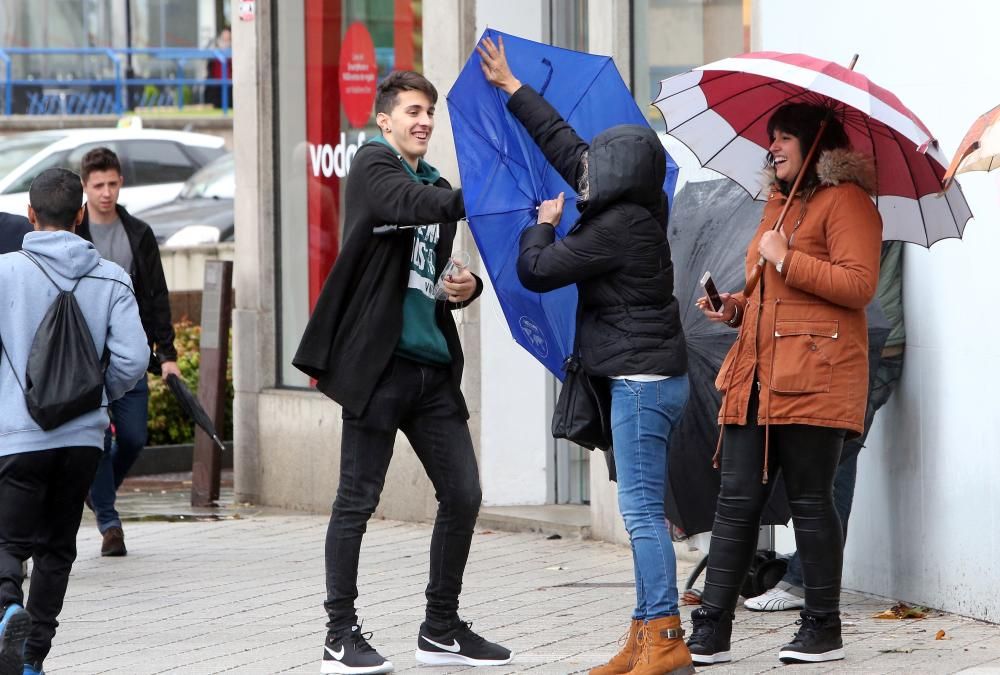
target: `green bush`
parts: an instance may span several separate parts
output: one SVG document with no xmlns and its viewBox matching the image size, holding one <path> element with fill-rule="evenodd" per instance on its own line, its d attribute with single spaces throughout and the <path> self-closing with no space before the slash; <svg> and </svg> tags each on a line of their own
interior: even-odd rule
<svg viewBox="0 0 1000 675">
<path fill-rule="evenodd" d="M 149 445 L 159 445 L 192 443 L 194 439 L 194 423 L 182 410 L 176 399 L 161 378 L 154 376 L 150 378 L 149 415 Z M 201 328 L 186 319 L 175 324 L 175 345 L 178 355 L 178 365 L 184 380 L 193 392 L 197 392 L 199 381 L 200 351 L 199 351 Z M 222 438 L 228 440 L 232 438 L 232 405 L 233 401 L 232 368 L 232 351 L 230 347 L 226 373 L 226 396 L 225 417 L 220 434 Z"/>
</svg>

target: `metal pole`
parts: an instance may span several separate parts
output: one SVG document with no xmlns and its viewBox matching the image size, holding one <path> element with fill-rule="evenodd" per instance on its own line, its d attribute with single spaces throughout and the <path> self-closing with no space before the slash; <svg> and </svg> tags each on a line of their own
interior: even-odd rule
<svg viewBox="0 0 1000 675">
<path fill-rule="evenodd" d="M 13 94 L 12 71 L 12 59 L 0 48 L 0 60 L 4 60 L 5 70 L 5 114 L 8 116 L 12 114 L 12 98 Z"/>
</svg>

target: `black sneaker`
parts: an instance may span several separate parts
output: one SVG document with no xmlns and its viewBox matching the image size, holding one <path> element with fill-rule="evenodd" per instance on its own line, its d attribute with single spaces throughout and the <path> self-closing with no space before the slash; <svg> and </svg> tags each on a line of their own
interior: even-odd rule
<svg viewBox="0 0 1000 675">
<path fill-rule="evenodd" d="M 394 668 L 392 663 L 381 656 L 366 640 L 372 636 L 370 632 L 362 633 L 360 625 L 352 627 L 349 632 L 337 634 L 328 634 L 325 644 L 320 672 L 324 674 L 345 674 L 372 675 L 392 672 Z"/>
<path fill-rule="evenodd" d="M 728 612 L 701 607 L 694 610 L 691 615 L 692 623 L 692 634 L 687 643 L 693 662 L 700 665 L 708 665 L 727 662 L 731 661 L 730 645 L 733 615 Z"/>
<path fill-rule="evenodd" d="M 420 663 L 430 665 L 461 665 L 482 666 L 505 665 L 511 661 L 512 655 L 508 649 L 488 641 L 471 630 L 472 623 L 462 621 L 450 630 L 439 634 L 428 628 L 426 622 L 420 625 L 418 640 L 418 647 L 415 653 L 416 660 Z"/>
<path fill-rule="evenodd" d="M 800 627 L 792 642 L 782 647 L 779 652 L 779 659 L 785 663 L 804 663 L 823 662 L 844 659 L 845 655 L 841 634 L 841 623 L 838 613 L 822 614 L 815 614 L 802 611 L 800 620 L 796 622 Z"/>
</svg>

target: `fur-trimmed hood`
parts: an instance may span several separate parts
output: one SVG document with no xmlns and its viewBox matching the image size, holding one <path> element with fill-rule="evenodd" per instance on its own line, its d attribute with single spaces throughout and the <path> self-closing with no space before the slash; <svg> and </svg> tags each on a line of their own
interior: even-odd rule
<svg viewBox="0 0 1000 675">
<path fill-rule="evenodd" d="M 877 188 L 877 178 L 872 158 L 862 153 L 844 148 L 824 151 L 816 162 L 816 171 L 821 185 L 828 186 L 834 186 L 846 182 L 852 182 L 858 185 L 868 193 L 874 196 Z M 764 171 L 765 187 L 769 188 L 777 183 L 774 167 L 769 166 Z"/>
</svg>

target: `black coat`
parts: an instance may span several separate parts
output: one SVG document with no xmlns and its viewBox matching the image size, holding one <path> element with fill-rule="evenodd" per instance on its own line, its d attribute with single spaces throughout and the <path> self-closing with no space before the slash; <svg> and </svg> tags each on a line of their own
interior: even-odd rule
<svg viewBox="0 0 1000 675">
<path fill-rule="evenodd" d="M 589 374 L 600 376 L 645 375 L 679 375 L 687 372 L 687 353 L 676 299 L 673 295 L 673 267 L 666 235 L 667 201 L 662 188 L 666 170 L 666 156 L 656 134 L 647 127 L 628 125 L 616 126 L 598 135 L 589 147 L 542 97 L 525 85 L 509 99 L 508 108 L 528 130 L 548 160 L 570 185 L 577 185 L 583 171 L 582 157 L 587 153 L 589 200 L 580 203 L 581 217 L 566 237 L 556 242 L 554 228 L 544 223 L 527 228 L 521 235 L 517 275 L 528 290 L 543 292 L 576 283 L 581 307 L 578 336 L 583 367 Z"/>
<path fill-rule="evenodd" d="M 378 380 L 391 359 L 402 333 L 403 302 L 409 275 L 409 264 L 413 243 L 413 229 L 391 229 L 385 225 L 411 226 L 439 223 L 440 237 L 434 253 L 439 262 L 450 257 L 458 220 L 465 215 L 461 191 L 452 189 L 443 177 L 433 185 L 423 185 L 411 180 L 394 151 L 379 142 L 362 145 L 352 162 L 345 189 L 345 238 L 343 247 L 326 280 L 292 363 L 296 368 L 317 380 L 317 388 L 354 415 L 363 415 Z M 481 294 L 483 285 L 479 277 L 474 297 L 464 304 L 437 302 L 436 317 L 452 357 L 451 374 L 458 392 L 465 361 L 451 310 L 464 306 Z M 469 415 L 462 399 L 463 414 Z"/>
<path fill-rule="evenodd" d="M 33 229 L 27 218 L 7 213 L 0 212 L 0 254 L 19 251 L 22 247 L 23 237 Z"/>
<path fill-rule="evenodd" d="M 177 361 L 177 354 L 174 344 L 175 333 L 172 322 L 169 296 L 158 245 L 152 230 L 145 222 L 131 215 L 121 206 L 117 204 L 116 209 L 128 238 L 134 261 L 131 276 L 143 328 L 146 334 L 151 353 L 149 371 L 155 374 L 161 374 L 160 363 L 167 361 Z M 89 223 L 89 211 L 85 209 L 84 218 L 76 233 L 88 241 L 93 241 Z"/>
</svg>

